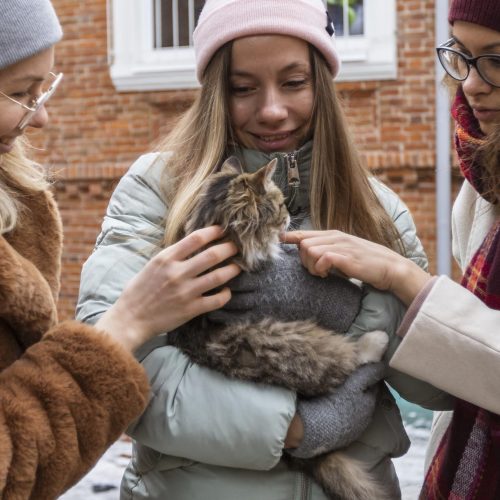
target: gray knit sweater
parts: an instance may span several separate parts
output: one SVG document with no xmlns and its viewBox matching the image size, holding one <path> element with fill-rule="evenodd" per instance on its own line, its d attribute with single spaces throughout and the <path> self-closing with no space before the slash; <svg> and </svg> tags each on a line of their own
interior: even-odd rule
<svg viewBox="0 0 500 500">
<path fill-rule="evenodd" d="M 296 245 L 281 244 L 282 250 L 281 258 L 264 264 L 258 272 L 242 273 L 227 284 L 233 292 L 232 299 L 220 310 L 210 313 L 210 319 L 217 322 L 256 321 L 270 317 L 280 321 L 315 320 L 323 327 L 341 333 L 345 333 L 360 310 L 362 294 L 361 288 L 346 279 L 332 274 L 325 279 L 310 274 L 301 263 Z"/>
</svg>

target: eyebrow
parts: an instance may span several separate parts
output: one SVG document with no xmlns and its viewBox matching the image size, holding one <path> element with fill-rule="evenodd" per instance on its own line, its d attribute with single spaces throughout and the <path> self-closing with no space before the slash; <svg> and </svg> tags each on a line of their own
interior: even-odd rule
<svg viewBox="0 0 500 500">
<path fill-rule="evenodd" d="M 285 73 L 292 70 L 299 69 L 310 70 L 309 66 L 305 63 L 299 62 L 293 62 L 279 70 L 279 73 Z M 231 71 L 231 76 L 253 76 L 251 73 L 243 71 Z"/>
<path fill-rule="evenodd" d="M 500 42 L 495 42 L 482 47 L 482 50 L 486 50 L 485 51 L 494 49 L 499 48 L 500 48 Z M 458 43 L 464 47 L 466 47 L 466 45 L 462 42 L 455 36 L 453 36 L 453 39 Z"/>
</svg>

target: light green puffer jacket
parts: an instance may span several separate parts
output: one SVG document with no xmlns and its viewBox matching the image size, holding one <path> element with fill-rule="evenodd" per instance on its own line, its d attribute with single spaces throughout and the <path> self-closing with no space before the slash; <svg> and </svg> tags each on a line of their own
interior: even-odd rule
<svg viewBox="0 0 500 500">
<path fill-rule="evenodd" d="M 151 385 L 151 400 L 143 416 L 128 429 L 134 443 L 133 456 L 122 482 L 121 499 L 220 500 L 327 500 L 320 487 L 302 473 L 290 471 L 281 460 L 286 433 L 295 411 L 296 395 L 286 389 L 228 379 L 217 372 L 195 365 L 176 348 L 163 345 L 161 336 L 140 349 L 137 354 L 148 374 Z M 160 181 L 164 159 L 156 154 L 142 156 L 121 180 L 111 199 L 95 249 L 83 267 L 77 318 L 92 324 L 115 302 L 125 285 L 159 249 L 167 209 L 161 194 Z M 404 455 L 410 443 L 402 425 L 400 413 L 388 389 L 383 387 L 372 423 L 359 440 L 347 448 L 349 453 L 367 463 L 376 477 L 394 488 L 393 498 L 399 498 L 399 487 L 390 458 Z M 361 311 L 350 330 L 354 336 L 373 329 L 383 329 L 391 335 L 388 359 L 399 343 L 395 333 L 404 313 L 403 305 L 390 294 L 369 290 L 364 296 Z M 378 181 L 374 181 L 376 192 L 401 233 L 409 257 L 425 268 L 427 261 L 408 210 L 395 194 Z M 432 409 L 450 408 L 450 397 L 431 386 L 388 368 L 386 379 L 403 397 Z M 310 159 L 310 144 L 300 150 L 298 158 L 301 183 L 295 202 L 303 208 L 307 201 L 308 166 Z M 250 171 L 264 164 L 263 155 L 255 151 L 238 152 Z M 270 155 L 280 157 L 275 178 L 286 192 L 286 162 L 282 155 Z"/>
</svg>

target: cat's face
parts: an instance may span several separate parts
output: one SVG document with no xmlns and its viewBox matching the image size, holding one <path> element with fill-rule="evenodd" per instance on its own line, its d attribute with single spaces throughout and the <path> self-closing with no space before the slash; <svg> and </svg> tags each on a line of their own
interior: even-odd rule
<svg viewBox="0 0 500 500">
<path fill-rule="evenodd" d="M 234 241 L 240 251 L 236 259 L 244 270 L 255 270 L 263 262 L 279 255 L 279 235 L 286 230 L 290 220 L 282 192 L 271 180 L 278 160 L 274 160 L 253 173 L 243 173 L 237 159 L 232 157 L 223 164 L 220 172 L 209 177 L 199 197 L 197 205 L 192 217 L 185 227 L 187 233 L 199 228 L 215 224 L 221 225 L 225 229 L 228 239 Z"/>
</svg>

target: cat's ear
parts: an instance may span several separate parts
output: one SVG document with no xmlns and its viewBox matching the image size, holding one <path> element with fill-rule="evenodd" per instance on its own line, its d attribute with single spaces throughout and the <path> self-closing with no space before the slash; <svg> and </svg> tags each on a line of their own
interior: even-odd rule
<svg viewBox="0 0 500 500">
<path fill-rule="evenodd" d="M 230 156 L 229 158 L 225 160 L 221 167 L 220 171 L 223 173 L 232 174 L 236 174 L 238 175 L 243 173 L 243 169 L 241 164 L 239 160 L 236 156 Z"/>
<path fill-rule="evenodd" d="M 264 193 L 268 184 L 272 181 L 273 176 L 276 169 L 276 165 L 278 164 L 278 160 L 275 158 L 267 164 L 257 170 L 253 176 L 253 184 L 258 193 Z"/>
<path fill-rule="evenodd" d="M 264 167 L 265 171 L 265 178 L 266 182 L 271 181 L 276 169 L 278 162 L 277 158 L 275 158 L 272 160 Z"/>
<path fill-rule="evenodd" d="M 254 177 L 255 181 L 264 187 L 271 181 L 277 166 L 278 161 L 276 158 L 272 160 L 267 164 L 255 172 Z"/>
</svg>

